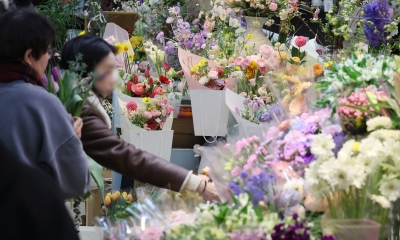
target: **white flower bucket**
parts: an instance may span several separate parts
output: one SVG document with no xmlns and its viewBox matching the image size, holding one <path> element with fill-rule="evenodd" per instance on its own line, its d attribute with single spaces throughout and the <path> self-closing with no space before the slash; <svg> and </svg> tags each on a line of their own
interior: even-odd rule
<svg viewBox="0 0 400 240">
<path fill-rule="evenodd" d="M 173 120 L 172 116 L 168 118 L 164 126 L 163 130 L 152 131 L 148 131 L 142 128 L 132 124 L 129 120 L 128 117 L 123 114 L 126 109 L 126 102 L 119 98 L 119 103 L 122 115 L 121 116 L 121 123 L 122 139 L 140 149 L 148 152 L 168 161 L 170 161 L 172 148 L 173 135 L 174 131 L 171 129 Z M 130 98 L 130 99 L 138 103 L 141 102 L 141 98 Z"/>
</svg>

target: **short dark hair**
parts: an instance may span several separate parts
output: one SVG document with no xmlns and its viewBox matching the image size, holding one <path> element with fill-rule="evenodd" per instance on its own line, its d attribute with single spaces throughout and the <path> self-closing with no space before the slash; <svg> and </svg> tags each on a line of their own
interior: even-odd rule
<svg viewBox="0 0 400 240">
<path fill-rule="evenodd" d="M 100 62 L 112 52 L 112 53 L 116 54 L 117 52 L 116 48 L 108 43 L 103 39 L 99 37 L 89 35 L 85 35 L 76 37 L 65 43 L 61 55 L 60 69 L 68 69 L 70 61 L 76 61 L 76 57 L 80 54 L 82 55 L 81 63 L 87 64 L 86 71 L 82 77 L 87 77 L 87 73 L 93 72 L 97 64 Z"/>
<path fill-rule="evenodd" d="M 0 17 L 0 62 L 18 61 L 22 61 L 25 53 L 28 49 L 32 49 L 32 55 L 35 59 L 39 59 L 41 55 L 47 52 L 49 46 L 54 42 L 55 36 L 55 30 L 52 24 L 43 16 L 31 10 L 15 10 L 6 13 Z"/>
</svg>

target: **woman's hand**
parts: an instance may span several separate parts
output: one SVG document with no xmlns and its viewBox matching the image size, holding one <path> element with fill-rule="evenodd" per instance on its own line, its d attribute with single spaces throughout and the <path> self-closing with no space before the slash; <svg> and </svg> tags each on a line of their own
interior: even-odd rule
<svg viewBox="0 0 400 240">
<path fill-rule="evenodd" d="M 74 121 L 74 129 L 75 133 L 79 139 L 80 137 L 81 139 L 81 130 L 83 126 L 83 122 L 81 118 L 77 117 L 73 117 Z"/>
<path fill-rule="evenodd" d="M 220 197 L 219 196 L 216 188 L 214 184 L 208 181 L 207 186 L 203 197 L 205 201 L 220 201 Z"/>
</svg>

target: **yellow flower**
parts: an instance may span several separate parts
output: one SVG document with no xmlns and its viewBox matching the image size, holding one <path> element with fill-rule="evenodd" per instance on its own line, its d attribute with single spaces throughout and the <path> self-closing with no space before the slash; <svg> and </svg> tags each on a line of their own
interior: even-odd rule
<svg viewBox="0 0 400 240">
<path fill-rule="evenodd" d="M 143 37 L 139 36 L 132 36 L 130 39 L 131 44 L 133 48 L 135 48 L 139 46 L 143 41 Z"/>
<path fill-rule="evenodd" d="M 238 66 L 236 66 L 235 70 L 238 71 L 240 71 L 242 69 Z"/>
<path fill-rule="evenodd" d="M 142 101 L 143 103 L 147 103 L 151 102 L 151 98 L 147 97 L 143 98 Z"/>
<path fill-rule="evenodd" d="M 152 109 L 153 108 L 148 108 L 149 113 Z"/>
<path fill-rule="evenodd" d="M 139 52 L 145 52 L 145 50 L 143 46 L 139 49 Z"/>
<path fill-rule="evenodd" d="M 114 201 L 118 201 L 117 200 L 119 196 L 115 193 L 114 192 L 111 196 L 111 200 L 112 198 Z"/>
<path fill-rule="evenodd" d="M 253 71 L 247 70 L 246 75 L 247 79 L 251 79 L 254 78 L 254 72 Z"/>
<path fill-rule="evenodd" d="M 228 33 L 227 34 L 226 33 L 224 37 L 227 41 L 230 37 L 230 34 Z"/>
<path fill-rule="evenodd" d="M 128 59 L 129 61 L 133 61 L 135 56 L 134 53 L 128 53 Z"/>
<path fill-rule="evenodd" d="M 199 67 L 196 65 L 195 65 L 191 68 L 191 72 L 196 73 L 199 71 Z"/>
<path fill-rule="evenodd" d="M 130 43 L 131 42 L 124 42 L 122 45 L 122 47 L 124 52 L 128 52 L 132 47 Z"/>
<path fill-rule="evenodd" d="M 246 50 L 250 47 L 246 44 L 244 46 L 245 51 Z"/>
<path fill-rule="evenodd" d="M 328 62 L 326 63 L 324 63 L 324 67 L 326 68 L 330 68 L 328 67 L 330 66 Z"/>
<path fill-rule="evenodd" d="M 313 66 L 314 75 L 317 76 L 321 75 L 323 71 L 323 69 L 321 65 L 317 63 L 316 62 Z"/>
<path fill-rule="evenodd" d="M 199 61 L 197 65 L 198 65 L 199 69 L 200 68 L 206 65 L 207 63 L 208 62 L 204 59 L 203 59 Z"/>
<path fill-rule="evenodd" d="M 111 205 L 111 197 L 108 195 L 105 197 L 104 204 L 107 206 Z"/>
<path fill-rule="evenodd" d="M 117 50 L 117 54 L 121 54 L 123 51 L 123 45 L 122 44 L 118 42 L 119 43 L 115 43 L 115 47 Z"/>
<path fill-rule="evenodd" d="M 129 202 L 133 203 L 131 202 L 133 202 L 133 198 L 131 194 L 128 194 L 127 198 Z"/>
<path fill-rule="evenodd" d="M 359 150 L 360 142 L 354 142 L 353 147 L 353 151 L 357 153 Z"/>
<path fill-rule="evenodd" d="M 247 36 L 249 39 L 253 39 L 253 35 L 252 34 L 248 34 Z"/>
<path fill-rule="evenodd" d="M 301 61 L 299 57 L 292 57 L 291 60 L 296 63 L 300 63 Z"/>
<path fill-rule="evenodd" d="M 85 34 L 85 31 L 83 31 L 79 33 L 78 36 L 81 36 Z"/>
<path fill-rule="evenodd" d="M 356 127 L 361 127 L 363 124 L 363 119 L 362 115 L 359 115 L 356 119 L 355 123 Z"/>
<path fill-rule="evenodd" d="M 253 60 L 251 60 L 249 67 L 248 65 L 248 70 L 249 70 L 253 71 L 257 69 L 258 67 L 257 63 Z"/>
<path fill-rule="evenodd" d="M 361 54 L 361 51 L 355 51 L 355 55 L 358 56 Z"/>
<path fill-rule="evenodd" d="M 287 53 L 285 52 L 279 52 L 278 56 L 277 56 L 280 61 L 283 61 L 287 59 Z"/>
<path fill-rule="evenodd" d="M 123 192 L 122 195 L 124 199 L 126 199 L 128 194 L 126 193 L 128 192 Z"/>
</svg>

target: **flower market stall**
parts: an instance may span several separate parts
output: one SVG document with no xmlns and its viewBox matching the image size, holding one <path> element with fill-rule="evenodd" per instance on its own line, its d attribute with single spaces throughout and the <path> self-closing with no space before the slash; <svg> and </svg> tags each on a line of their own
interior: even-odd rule
<svg viewBox="0 0 400 240">
<path fill-rule="evenodd" d="M 185 148 L 194 157 L 193 146 L 200 145 L 203 169 L 198 169 L 199 159 L 180 161 L 180 165 L 197 172 L 208 184 L 216 187 L 221 201 L 204 201 L 201 195 L 183 191 L 178 193 L 146 185 L 128 189 L 107 189 L 104 193 L 104 215 L 95 217 L 96 231 L 105 239 L 163 240 L 190 239 L 276 240 L 280 239 L 369 240 L 400 239 L 400 67 L 398 26 L 400 13 L 398 2 L 385 0 L 348 1 L 340 0 L 328 9 L 330 1 L 326 0 L 325 10 L 320 3 L 295 0 L 213 0 L 206 8 L 202 2 L 155 0 L 135 1 L 116 0 L 104 2 L 103 10 L 136 14 L 132 34 L 112 24 L 107 25 L 103 38 L 116 48 L 119 65 L 112 113 L 120 119 L 121 138 L 172 163 L 183 156 L 177 149 Z M 98 14 L 103 14 L 101 9 L 85 15 L 94 33 Z M 312 37 L 298 36 L 305 28 L 312 32 Z M 87 29 L 81 34 L 95 34 Z"/>
</svg>

